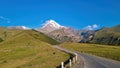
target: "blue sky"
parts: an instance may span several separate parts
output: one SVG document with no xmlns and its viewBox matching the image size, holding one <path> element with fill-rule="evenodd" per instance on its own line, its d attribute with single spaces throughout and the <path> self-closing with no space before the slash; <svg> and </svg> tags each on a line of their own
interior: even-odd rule
<svg viewBox="0 0 120 68">
<path fill-rule="evenodd" d="M 111 27 L 120 24 L 120 0 L 0 0 L 0 26 L 19 26 L 23 25 L 32 28 L 36 28 L 41 27 L 41 23 L 42 24 L 47 20 L 52 19 L 59 23 L 60 24 L 64 26 L 68 26 L 73 27 L 78 29 L 89 28 L 94 28 L 94 26 L 98 26 L 99 28 L 106 27 Z"/>
</svg>

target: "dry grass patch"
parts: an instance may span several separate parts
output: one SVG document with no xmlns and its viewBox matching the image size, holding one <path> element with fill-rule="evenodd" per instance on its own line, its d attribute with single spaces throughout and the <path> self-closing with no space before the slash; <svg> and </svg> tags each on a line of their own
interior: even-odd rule
<svg viewBox="0 0 120 68">
<path fill-rule="evenodd" d="M 82 52 L 83 52 L 95 55 L 108 58 L 110 59 L 114 59 L 115 60 L 120 61 L 120 46 L 114 46 L 104 45 L 96 44 L 92 44 L 78 43 L 65 43 L 60 45 L 63 47 L 71 50 Z"/>
</svg>

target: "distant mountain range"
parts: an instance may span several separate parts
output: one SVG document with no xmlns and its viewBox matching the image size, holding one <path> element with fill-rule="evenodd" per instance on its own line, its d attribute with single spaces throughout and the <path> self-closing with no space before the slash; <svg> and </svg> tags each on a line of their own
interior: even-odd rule
<svg viewBox="0 0 120 68">
<path fill-rule="evenodd" d="M 79 31 L 73 28 L 68 27 L 64 26 L 62 26 L 53 20 L 48 20 L 43 26 L 42 28 L 36 29 L 39 31 L 44 33 L 50 37 L 51 37 L 56 40 L 60 42 L 78 42 L 82 39 L 81 38 L 79 34 Z"/>
<path fill-rule="evenodd" d="M 120 43 L 120 25 L 118 26 L 117 26 L 110 28 L 105 28 L 97 30 L 76 30 L 75 28 L 65 27 L 67 26 L 62 26 L 53 20 L 48 20 L 43 26 L 42 28 L 36 29 L 39 31 L 44 33 L 50 37 L 58 41 L 59 42 L 80 42 L 85 43 L 83 42 L 87 43 L 85 42 L 92 43 L 107 44 L 115 45 L 119 45 Z"/>
<path fill-rule="evenodd" d="M 47 21 L 46 21 L 44 25 L 40 28 L 34 29 L 35 30 L 39 32 L 41 32 L 55 40 L 62 43 L 63 42 L 76 42 L 87 43 L 85 42 L 90 43 L 94 43 L 105 44 L 116 45 L 120 45 L 120 25 L 110 28 L 104 28 L 97 30 L 77 30 L 74 28 L 63 26 L 62 26 L 55 21 L 53 20 L 49 20 Z M 29 28 L 24 26 L 10 26 L 12 27 L 8 27 L 8 29 L 12 29 L 13 30 L 17 29 L 19 33 L 19 30 L 33 30 Z M 4 40 L 5 39 L 4 35 L 5 36 L 6 33 L 4 32 L 3 31 L 4 36 L 2 36 L 0 37 L 0 41 Z M 5 29 L 0 29 L 0 30 L 4 30 Z M 6 32 L 8 33 L 10 32 Z M 2 38 L 4 39 L 1 39 Z"/>
<path fill-rule="evenodd" d="M 46 22 L 43 26 L 42 28 L 38 28 L 37 31 L 39 31 L 43 33 L 56 40 L 59 42 L 86 42 L 92 39 L 95 32 L 94 30 L 78 30 L 74 28 L 63 26 L 62 26 L 53 20 L 50 20 L 46 21 Z"/>
</svg>

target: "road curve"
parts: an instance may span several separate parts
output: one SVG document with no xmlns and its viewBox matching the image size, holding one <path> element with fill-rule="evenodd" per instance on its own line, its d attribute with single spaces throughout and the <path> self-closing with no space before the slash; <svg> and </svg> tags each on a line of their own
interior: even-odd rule
<svg viewBox="0 0 120 68">
<path fill-rule="evenodd" d="M 108 59 L 96 56 L 84 53 L 76 52 L 68 50 L 58 46 L 53 46 L 56 48 L 63 51 L 70 53 L 70 52 L 73 53 L 77 53 L 78 55 L 78 63 L 73 66 L 73 68 L 120 68 L 120 62 L 113 60 Z"/>
<path fill-rule="evenodd" d="M 84 60 L 84 66 L 85 64 L 84 68 L 120 68 L 120 62 L 108 59 L 107 59 L 100 57 L 88 54 L 82 53 L 78 53 L 78 55 L 82 56 Z"/>
</svg>

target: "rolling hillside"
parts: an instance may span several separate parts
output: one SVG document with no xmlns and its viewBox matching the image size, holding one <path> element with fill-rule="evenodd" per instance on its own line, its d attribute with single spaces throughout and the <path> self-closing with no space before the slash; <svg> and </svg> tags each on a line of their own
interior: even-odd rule
<svg viewBox="0 0 120 68">
<path fill-rule="evenodd" d="M 26 33 L 31 36 L 38 40 L 48 43 L 54 45 L 59 44 L 57 41 L 47 36 L 40 32 L 33 30 L 25 30 L 27 31 L 23 31 L 22 33 Z"/>
<path fill-rule="evenodd" d="M 58 43 L 54 40 L 39 32 L 37 32 L 33 30 L 23 30 L 10 37 L 6 40 L 0 43 L 0 68 L 55 68 L 60 65 L 61 62 L 64 61 L 69 58 L 69 55 L 56 49 L 51 46 L 51 44 L 56 44 Z M 53 62 L 55 63 L 52 63 Z"/>
<path fill-rule="evenodd" d="M 13 37 L 15 35 L 23 31 L 24 30 L 14 29 L 8 29 L 4 27 L 0 27 L 0 38 L 4 40 L 6 40 Z"/>
<path fill-rule="evenodd" d="M 110 28 L 104 28 L 96 32 L 94 37 L 92 41 L 89 42 L 94 43 L 103 44 L 116 45 L 120 45 L 120 25 Z"/>
<path fill-rule="evenodd" d="M 38 32 L 34 30 L 27 30 L 13 29 L 9 29 L 2 27 L 0 27 L 0 36 L 1 40 L 6 41 L 7 40 L 11 40 L 12 38 L 16 38 L 15 37 L 20 35 L 25 34 L 29 35 L 35 38 L 44 42 L 46 42 L 53 45 L 58 44 L 60 44 L 58 42 L 52 39 L 40 32 Z"/>
</svg>

